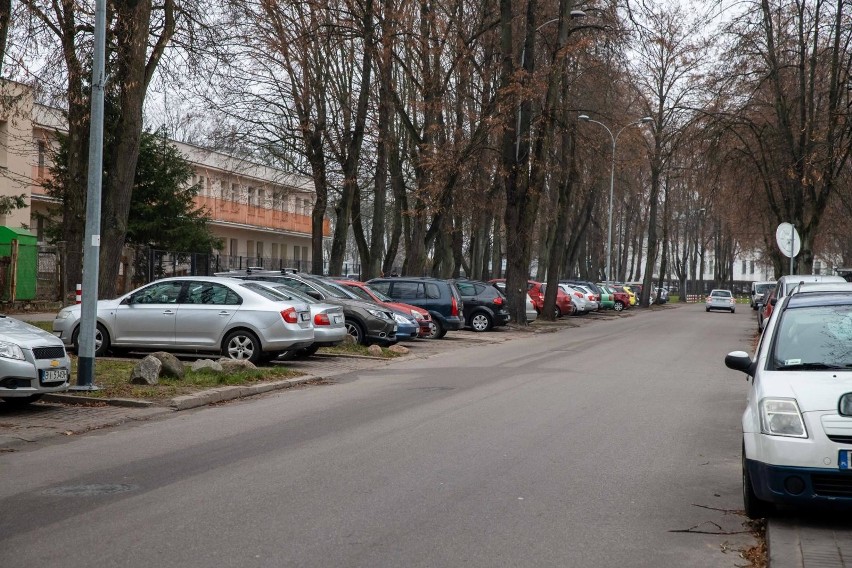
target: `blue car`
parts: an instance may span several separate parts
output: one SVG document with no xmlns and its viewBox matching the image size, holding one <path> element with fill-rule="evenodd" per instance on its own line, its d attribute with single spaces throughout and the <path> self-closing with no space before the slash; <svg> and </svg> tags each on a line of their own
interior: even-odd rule
<svg viewBox="0 0 852 568">
<path fill-rule="evenodd" d="M 396 338 L 399 340 L 403 340 L 414 339 L 418 337 L 420 326 L 418 322 L 411 316 L 397 311 L 393 311 L 394 318 L 397 324 Z"/>
</svg>

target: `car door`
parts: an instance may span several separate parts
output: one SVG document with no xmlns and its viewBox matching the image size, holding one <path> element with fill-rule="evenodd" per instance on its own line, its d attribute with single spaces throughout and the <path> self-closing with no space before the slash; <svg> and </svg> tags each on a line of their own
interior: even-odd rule
<svg viewBox="0 0 852 568">
<path fill-rule="evenodd" d="M 155 282 L 134 292 L 125 298 L 116 309 L 111 332 L 113 344 L 119 345 L 155 347 L 169 347 L 174 344 L 176 315 L 178 311 L 180 297 L 186 282 L 181 280 L 172 281 Z"/>
<path fill-rule="evenodd" d="M 224 331 L 239 310 L 242 300 L 239 294 L 226 285 L 219 283 L 200 280 L 188 282 L 185 296 L 179 307 L 175 331 L 175 346 L 189 348 L 216 348 L 224 335 Z"/>
</svg>

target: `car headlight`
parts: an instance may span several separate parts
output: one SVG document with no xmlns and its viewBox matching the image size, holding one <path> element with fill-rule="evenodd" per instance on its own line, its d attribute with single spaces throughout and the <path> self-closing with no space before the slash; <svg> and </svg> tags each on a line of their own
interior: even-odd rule
<svg viewBox="0 0 852 568">
<path fill-rule="evenodd" d="M 423 315 L 419 312 L 412 310 L 411 313 L 412 317 L 418 322 L 424 319 Z"/>
<path fill-rule="evenodd" d="M 0 357 L 8 358 L 11 359 L 24 360 L 24 355 L 22 350 L 17 344 L 5 342 L 0 342 Z"/>
<path fill-rule="evenodd" d="M 795 399 L 775 398 L 767 398 L 760 401 L 761 432 L 770 435 L 803 438 L 807 438 L 808 436 L 800 410 Z"/>
<path fill-rule="evenodd" d="M 397 323 L 401 325 L 411 325 L 413 322 L 409 319 L 402 315 L 397 313 L 394 313 L 394 318 Z"/>
<path fill-rule="evenodd" d="M 389 319 L 386 313 L 380 310 L 371 309 L 367 309 L 367 312 L 374 316 L 375 317 L 381 319 Z"/>
<path fill-rule="evenodd" d="M 71 310 L 61 310 L 57 315 L 55 319 L 66 319 L 71 316 Z"/>
</svg>

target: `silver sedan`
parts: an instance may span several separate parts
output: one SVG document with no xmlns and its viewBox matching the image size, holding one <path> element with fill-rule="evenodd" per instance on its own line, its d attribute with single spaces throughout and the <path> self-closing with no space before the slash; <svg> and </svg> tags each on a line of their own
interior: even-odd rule
<svg viewBox="0 0 852 568">
<path fill-rule="evenodd" d="M 110 348 L 151 350 L 216 352 L 233 359 L 246 359 L 254 363 L 277 356 L 286 350 L 310 347 L 314 341 L 314 329 L 309 308 L 304 302 L 286 304 L 252 290 L 241 280 L 215 277 L 178 277 L 159 280 L 113 300 L 100 300 L 97 306 L 96 355 L 105 355 Z M 77 305 L 61 309 L 53 323 L 53 331 L 67 345 L 78 350 L 81 306 Z"/>
<path fill-rule="evenodd" d="M 38 399 L 46 393 L 66 391 L 69 387 L 71 375 L 71 362 L 61 342 L 48 332 L 19 320 L 5 316 L 0 316 L 0 398 L 11 404 L 27 404 Z"/>
</svg>

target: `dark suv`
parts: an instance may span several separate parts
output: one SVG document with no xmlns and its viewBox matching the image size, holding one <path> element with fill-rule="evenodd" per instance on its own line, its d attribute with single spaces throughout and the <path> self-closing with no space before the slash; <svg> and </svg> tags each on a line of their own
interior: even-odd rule
<svg viewBox="0 0 852 568">
<path fill-rule="evenodd" d="M 288 271 L 256 270 L 217 273 L 216 276 L 226 276 L 243 279 L 275 282 L 285 285 L 316 299 L 342 307 L 344 314 L 347 331 L 359 344 L 366 345 L 372 344 L 389 345 L 397 342 L 396 334 L 397 326 L 393 313 L 376 304 L 353 298 L 334 284 L 321 277 Z"/>
<path fill-rule="evenodd" d="M 507 309 L 506 298 L 494 285 L 479 281 L 467 280 L 452 280 L 459 291 L 465 307 L 464 313 L 466 326 L 477 332 L 489 331 L 493 326 L 504 326 L 510 321 L 510 315 Z"/>
<path fill-rule="evenodd" d="M 427 277 L 392 277 L 372 279 L 366 283 L 395 300 L 420 307 L 429 311 L 432 317 L 433 333 L 431 338 L 443 338 L 448 331 L 455 331 L 460 329 L 464 322 L 463 303 L 460 293 L 453 282 L 446 280 Z"/>
</svg>

